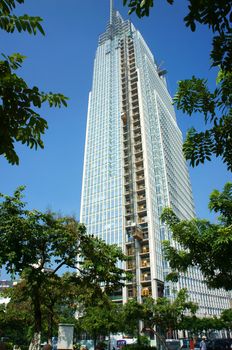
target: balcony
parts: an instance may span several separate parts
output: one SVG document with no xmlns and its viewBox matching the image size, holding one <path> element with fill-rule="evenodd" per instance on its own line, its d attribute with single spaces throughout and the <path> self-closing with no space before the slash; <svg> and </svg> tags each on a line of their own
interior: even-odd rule
<svg viewBox="0 0 232 350">
<path fill-rule="evenodd" d="M 141 190 L 145 188 L 144 176 L 143 175 L 139 175 L 141 176 L 137 177 L 136 181 L 137 185 L 137 191 Z"/>
<path fill-rule="evenodd" d="M 139 108 L 136 110 L 131 111 L 133 112 L 132 117 L 134 122 L 138 120 L 140 120 Z"/>
<path fill-rule="evenodd" d="M 143 245 L 141 248 L 140 255 L 144 255 L 149 254 L 149 246 L 147 245 Z"/>
<path fill-rule="evenodd" d="M 123 89 L 121 97 L 123 98 L 121 98 L 122 102 L 123 103 L 127 102 L 128 98 L 126 89 L 127 88 Z"/>
<path fill-rule="evenodd" d="M 136 148 L 134 152 L 134 153 L 136 157 L 141 156 L 142 156 L 143 151 L 142 148 Z"/>
<path fill-rule="evenodd" d="M 141 296 L 143 297 L 147 297 L 152 295 L 151 288 L 145 287 L 143 289 L 142 287 Z"/>
<path fill-rule="evenodd" d="M 127 220 L 126 223 L 126 227 L 129 228 L 131 227 L 131 220 Z"/>
<path fill-rule="evenodd" d="M 141 280 L 142 284 L 143 282 L 147 282 L 151 281 L 151 277 L 150 273 L 143 273 L 141 276 Z"/>
<path fill-rule="evenodd" d="M 141 195 L 137 195 L 137 202 L 141 202 L 146 201 L 146 198 L 145 194 L 139 194 Z"/>
<path fill-rule="evenodd" d="M 127 109 L 127 103 L 126 102 L 122 102 L 122 109 L 123 113 L 126 113 Z"/>
<path fill-rule="evenodd" d="M 142 165 L 140 165 L 136 167 L 136 173 L 139 174 L 144 172 L 144 166 Z"/>
<path fill-rule="evenodd" d="M 137 124 L 135 123 L 140 122 L 140 117 L 139 113 L 134 114 L 132 116 L 134 125 L 135 124 Z M 138 132 L 136 133 L 140 132 L 141 133 L 140 129 L 136 131 Z M 136 130 L 136 126 L 135 125 L 134 130 Z M 134 132 L 135 134 L 135 131 Z"/>
<path fill-rule="evenodd" d="M 130 80 L 131 84 L 132 84 L 138 81 L 137 74 L 136 76 L 130 77 Z"/>
<path fill-rule="evenodd" d="M 143 219 L 147 221 L 147 210 L 146 206 L 143 210 L 139 211 L 137 211 L 138 217 L 138 219 L 139 221 Z"/>
<path fill-rule="evenodd" d="M 138 218 L 138 220 L 140 220 L 144 217 L 147 217 L 147 210 L 146 206 L 142 208 L 141 206 L 141 208 L 137 210 Z"/>
<path fill-rule="evenodd" d="M 126 255 L 129 256 L 133 256 L 135 254 L 135 250 L 131 248 L 128 248 L 127 251 Z"/>
<path fill-rule="evenodd" d="M 136 290 L 134 289 L 128 289 L 128 293 L 126 294 L 128 294 L 128 298 L 132 298 L 136 297 Z"/>
<path fill-rule="evenodd" d="M 136 153 L 138 152 L 142 152 L 143 151 L 141 142 L 138 142 L 134 143 L 134 149 Z"/>
<path fill-rule="evenodd" d="M 129 50 L 129 60 L 136 58 L 135 57 L 134 53 L 134 49 L 130 49 L 132 50 Z"/>
<path fill-rule="evenodd" d="M 136 69 L 135 66 L 133 67 L 130 66 L 130 74 L 131 76 L 136 73 Z"/>
<path fill-rule="evenodd" d="M 137 78 L 137 73 L 135 69 L 132 73 L 130 70 L 130 78 L 131 80 L 135 78 Z"/>
<path fill-rule="evenodd" d="M 132 113 L 135 114 L 139 114 L 139 107 L 138 102 L 137 104 L 132 106 Z"/>
<path fill-rule="evenodd" d="M 127 211 L 131 209 L 131 202 L 127 202 L 125 205 Z"/>
<path fill-rule="evenodd" d="M 124 152 L 124 157 L 125 161 L 129 156 L 129 153 L 128 152 Z"/>
<path fill-rule="evenodd" d="M 141 217 L 140 217 L 138 221 L 138 222 L 140 225 L 145 224 L 147 224 L 147 217 L 145 216 Z M 148 235 L 147 234 L 146 238 L 145 237 L 143 234 L 143 239 L 147 239 L 148 239 Z"/>
<path fill-rule="evenodd" d="M 130 174 L 129 170 L 129 166 L 125 166 L 124 169 L 124 176 L 129 176 Z"/>
<path fill-rule="evenodd" d="M 143 164 L 143 157 L 139 156 L 137 157 L 135 157 L 135 162 L 136 166 L 142 166 Z"/>
<path fill-rule="evenodd" d="M 134 110 L 134 108 L 139 106 L 138 97 L 137 99 L 136 97 L 132 99 L 132 107 Z"/>
<path fill-rule="evenodd" d="M 150 267 L 150 260 L 148 259 L 142 259 L 141 262 L 140 267 L 142 268 L 146 268 Z"/>
<path fill-rule="evenodd" d="M 142 158 L 142 154 L 143 149 L 142 146 L 142 142 L 140 141 L 138 141 L 134 143 L 134 149 L 135 157 L 138 158 Z M 143 165 L 139 164 L 137 164 L 136 169 L 137 172 L 137 168 Z M 141 154 L 139 154 L 140 152 Z"/>
<path fill-rule="evenodd" d="M 146 205 L 139 205 L 137 208 L 138 213 L 141 214 L 142 212 L 146 212 L 147 210 L 147 209 Z"/>
<path fill-rule="evenodd" d="M 135 82 L 136 83 L 131 83 L 131 93 L 134 93 L 136 91 L 137 94 L 138 92 L 137 87 L 137 83 Z"/>
<path fill-rule="evenodd" d="M 131 270 L 135 268 L 135 266 L 134 262 L 132 262 L 128 261 L 126 265 L 126 270 Z"/>
<path fill-rule="evenodd" d="M 126 113 L 127 111 L 127 106 L 123 105 L 122 106 L 122 113 Z M 125 124 L 124 123 L 124 125 L 125 125 Z"/>
<path fill-rule="evenodd" d="M 138 93 L 137 84 L 133 84 L 135 85 L 131 86 L 131 96 L 134 97 L 134 96 L 138 97 Z"/>
<path fill-rule="evenodd" d="M 145 189 L 145 183 L 140 184 L 138 185 L 136 191 L 137 191 L 137 195 L 138 193 L 139 195 L 143 193 L 140 192 L 143 192 Z"/>
<path fill-rule="evenodd" d="M 143 240 L 148 240 L 149 236 L 148 238 L 148 232 L 144 232 L 143 235 Z M 145 223 L 141 223 L 139 224 L 143 224 Z M 146 226 L 146 225 L 145 224 L 145 226 Z"/>
<path fill-rule="evenodd" d="M 135 96 L 131 96 L 131 99 L 133 108 L 139 105 L 139 100 L 137 95 L 133 95 Z M 134 118 L 135 118 L 134 114 L 133 117 Z"/>
<path fill-rule="evenodd" d="M 134 143 L 135 148 L 140 148 L 142 143 L 141 142 L 141 138 L 137 138 L 137 142 L 136 140 Z"/>
<path fill-rule="evenodd" d="M 140 175 L 137 174 L 136 181 L 138 187 L 141 186 L 145 187 L 145 181 L 144 183 L 145 177 L 144 179 L 144 174 L 143 173 Z"/>
<path fill-rule="evenodd" d="M 134 130 L 139 130 L 137 128 L 139 127 L 140 129 L 140 118 L 134 118 L 133 120 Z"/>
<path fill-rule="evenodd" d="M 134 140 L 134 147 L 137 148 L 142 148 L 142 143 L 141 136 L 139 136 L 135 139 Z"/>
<path fill-rule="evenodd" d="M 144 180 L 144 173 L 143 169 L 137 170 L 136 168 L 136 173 L 137 177 L 136 175 L 136 182 L 138 183 L 142 181 L 140 180 Z"/>
<path fill-rule="evenodd" d="M 134 215 L 130 212 L 126 212 L 125 215 L 126 220 L 130 220 L 128 221 L 132 220 L 133 216 Z"/>
<path fill-rule="evenodd" d="M 141 133 L 140 129 L 136 131 L 134 129 L 134 139 L 136 139 L 140 137 L 141 139 Z"/>
</svg>

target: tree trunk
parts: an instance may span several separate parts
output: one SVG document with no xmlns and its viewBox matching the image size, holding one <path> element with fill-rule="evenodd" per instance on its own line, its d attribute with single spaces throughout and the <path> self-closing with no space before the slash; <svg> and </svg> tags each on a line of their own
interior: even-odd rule
<svg viewBox="0 0 232 350">
<path fill-rule="evenodd" d="M 41 332 L 34 332 L 34 333 L 33 337 L 29 346 L 29 350 L 40 350 L 41 338 Z"/>
<path fill-rule="evenodd" d="M 47 337 L 49 339 L 47 340 L 50 345 L 52 344 L 53 328 L 53 324 L 54 308 L 54 303 L 52 304 L 50 304 L 48 316 L 48 333 Z"/>
<path fill-rule="evenodd" d="M 41 309 L 40 296 L 39 294 L 38 289 L 37 287 L 34 291 L 33 305 L 34 307 L 34 334 L 29 347 L 29 350 L 40 350 L 41 344 L 41 336 L 42 324 Z"/>
</svg>

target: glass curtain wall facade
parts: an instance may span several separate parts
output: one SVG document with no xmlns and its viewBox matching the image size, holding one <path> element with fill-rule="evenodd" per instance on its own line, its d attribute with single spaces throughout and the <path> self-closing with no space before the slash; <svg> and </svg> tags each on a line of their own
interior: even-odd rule
<svg viewBox="0 0 232 350">
<path fill-rule="evenodd" d="M 156 297 L 164 295 L 173 299 L 180 288 L 187 288 L 191 299 L 199 304 L 201 314 L 219 314 L 222 309 L 230 307 L 229 294 L 223 291 L 208 290 L 203 282 L 200 272 L 191 268 L 187 274 L 183 274 L 177 284 L 165 283 L 165 277 L 169 271 L 168 263 L 163 259 L 161 245 L 163 239 L 173 240 L 171 234 L 160 221 L 160 215 L 164 207 L 171 206 L 180 219 L 188 219 L 194 217 L 195 213 L 188 171 L 182 152 L 182 135 L 177 123 L 171 97 L 168 92 L 164 75 L 165 72 L 160 70 L 143 38 L 130 21 L 124 21 L 118 12 L 111 9 L 110 21 L 104 34 L 100 35 L 94 64 L 93 83 L 89 98 L 84 163 L 80 221 L 86 224 L 88 233 L 103 239 L 106 243 L 119 245 L 130 259 L 125 265 L 125 269 L 133 273 L 134 279 L 123 289 L 122 300 L 134 297 L 141 301 L 148 296 Z"/>
</svg>

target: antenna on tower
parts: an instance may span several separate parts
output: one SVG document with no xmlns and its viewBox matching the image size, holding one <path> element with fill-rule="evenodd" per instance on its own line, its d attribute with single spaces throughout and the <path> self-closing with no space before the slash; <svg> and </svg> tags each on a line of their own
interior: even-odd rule
<svg viewBox="0 0 232 350">
<path fill-rule="evenodd" d="M 110 0 L 110 24 L 112 24 L 113 20 L 113 0 Z"/>
</svg>

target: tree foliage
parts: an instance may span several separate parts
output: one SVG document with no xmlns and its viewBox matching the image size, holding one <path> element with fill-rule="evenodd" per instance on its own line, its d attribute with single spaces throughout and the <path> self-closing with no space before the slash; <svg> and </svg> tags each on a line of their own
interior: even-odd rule
<svg viewBox="0 0 232 350">
<path fill-rule="evenodd" d="M 154 5 L 154 1 L 152 0 L 123 0 L 123 5 L 126 6 L 126 4 L 129 8 L 129 14 L 132 14 L 134 11 L 138 17 L 141 18 L 145 16 L 149 16 L 150 12 L 150 7 L 151 9 Z M 174 0 L 168 0 L 166 1 L 170 4 L 172 4 Z"/>
<path fill-rule="evenodd" d="M 187 0 L 188 6 L 188 12 L 184 18 L 185 25 L 195 32 L 197 24 L 207 25 L 211 29 L 215 36 L 213 38 L 211 56 L 213 66 L 221 66 L 222 70 L 229 71 L 231 70 L 232 55 L 231 42 L 231 29 L 232 7 L 232 0 L 216 0 L 212 1 L 206 0 Z M 135 12 L 139 18 L 150 15 L 150 9 L 154 6 L 155 0 L 123 0 L 123 5 L 129 7 L 129 14 Z M 175 0 L 166 0 L 171 5 L 175 4 Z"/>
<path fill-rule="evenodd" d="M 39 347 L 42 327 L 42 311 L 46 309 L 46 314 L 51 316 L 50 327 L 53 321 L 55 304 L 64 302 L 65 298 L 74 299 L 73 291 L 68 288 L 69 284 L 78 295 L 78 290 L 75 286 L 79 286 L 80 296 L 90 290 L 92 299 L 106 292 L 110 292 L 122 285 L 126 277 L 123 270 L 116 265 L 124 256 L 119 248 L 115 246 L 108 246 L 102 241 L 87 235 L 84 225 L 80 224 L 72 217 L 58 217 L 51 212 L 43 213 L 36 210 L 25 210 L 25 204 L 22 200 L 23 187 L 16 190 L 13 196 L 0 195 L 4 199 L 0 204 L 0 267 L 5 266 L 7 272 L 13 275 L 18 273 L 23 282 L 22 294 L 25 300 L 30 300 L 33 307 L 34 333 L 35 345 Z M 79 272 L 72 273 L 63 279 L 58 273 L 62 267 L 67 267 Z M 104 291 L 101 285 L 105 286 Z"/>
<path fill-rule="evenodd" d="M 91 336 L 94 341 L 94 347 L 96 347 L 97 340 L 100 340 L 100 336 L 107 336 L 111 333 L 115 333 L 119 332 L 120 328 L 121 321 L 120 316 L 121 306 L 111 301 L 107 294 L 105 294 L 100 298 L 95 299 L 95 303 L 93 304 L 86 305 L 82 313 L 79 317 L 77 321 L 81 330 L 85 332 Z"/>
<path fill-rule="evenodd" d="M 178 90 L 174 98 L 178 108 L 190 116 L 194 113 L 199 113 L 203 114 L 206 125 L 212 126 L 204 131 L 199 132 L 194 128 L 189 129 L 183 147 L 184 154 L 187 160 L 190 160 L 190 165 L 194 167 L 206 160 L 210 161 L 213 155 L 217 157 L 220 156 L 225 164 L 227 165 L 228 170 L 232 171 L 232 100 L 231 89 L 232 91 L 232 73 L 220 71 L 217 87 L 212 93 L 207 86 L 207 81 L 204 79 L 200 79 L 193 76 L 192 79 L 180 81 Z"/>
<path fill-rule="evenodd" d="M 126 334 L 130 334 L 131 336 L 136 337 L 136 335 L 139 341 L 139 321 L 144 319 L 144 308 L 143 304 L 139 303 L 138 303 L 136 299 L 132 299 L 130 300 L 129 300 L 123 305 L 121 319 L 122 317 L 122 331 L 126 333 Z"/>
<path fill-rule="evenodd" d="M 10 302 L 6 304 L 7 305 L 2 304 L 2 313 L 0 310 L 0 336 L 9 337 L 11 341 L 15 344 L 20 345 L 29 345 L 29 342 L 31 334 L 31 325 L 33 321 L 32 312 L 32 307 L 30 303 L 26 301 L 22 297 L 21 290 L 22 292 L 21 286 L 18 285 L 10 288 L 6 288 L 3 295 L 10 298 Z"/>
<path fill-rule="evenodd" d="M 172 332 L 179 329 L 179 325 L 185 313 L 188 312 L 194 315 L 198 308 L 196 304 L 188 300 L 188 294 L 186 289 L 181 289 L 177 294 L 175 300 L 173 301 L 165 297 L 161 297 L 156 300 L 149 298 L 146 299 L 144 304 L 145 312 L 145 324 L 147 324 L 152 328 L 156 327 L 159 331 L 161 335 L 166 336 L 168 331 Z"/>
<path fill-rule="evenodd" d="M 198 318 L 198 317 L 194 315 L 192 316 L 188 316 L 184 315 L 180 323 L 179 324 L 179 329 L 188 330 L 193 335 L 198 335 L 199 333 L 213 331 L 218 331 L 226 328 L 225 327 L 225 326 L 221 319 L 222 318 L 217 318 L 216 316 L 212 317 L 204 317 Z"/>
<path fill-rule="evenodd" d="M 224 328 L 230 331 L 232 330 L 232 310 L 231 308 L 229 309 L 223 310 L 221 316 L 221 318 L 220 318 L 223 325 L 223 329 Z"/>
<path fill-rule="evenodd" d="M 9 163 L 14 164 L 19 164 L 19 158 L 15 148 L 15 143 L 18 142 L 25 144 L 31 148 L 45 147 L 41 138 L 48 126 L 46 120 L 40 116 L 37 111 L 46 101 L 52 107 L 56 107 L 67 106 L 67 97 L 59 93 L 46 93 L 42 92 L 35 86 L 30 88 L 24 80 L 14 72 L 20 68 L 25 58 L 22 54 L 16 53 L 9 56 L 2 54 L 2 60 L 0 60 L 0 154 L 6 157 Z M 9 33 L 16 31 L 20 32 L 24 31 L 30 34 L 36 34 L 38 31 L 44 35 L 43 29 L 41 25 L 42 19 L 39 17 L 34 17 L 26 15 L 18 16 L 11 14 L 18 4 L 23 4 L 25 0 L 0 0 L 0 28 Z"/>
<path fill-rule="evenodd" d="M 23 4 L 25 0 L 1 0 L 0 3 L 0 28 L 4 30 L 9 33 L 13 33 L 16 29 L 18 32 L 25 31 L 31 34 L 36 34 L 38 30 L 41 34 L 45 35 L 44 31 L 41 25 L 42 20 L 43 19 L 37 16 L 27 16 L 29 15 L 17 16 L 13 15 L 12 12 L 16 7 L 17 4 Z"/>
<path fill-rule="evenodd" d="M 172 272 L 169 277 L 172 279 L 178 276 L 177 271 L 186 271 L 189 266 L 198 266 L 202 272 L 208 286 L 212 288 L 223 288 L 227 290 L 232 290 L 232 258 L 231 254 L 232 246 L 232 224 L 231 220 L 232 214 L 232 183 L 227 183 L 221 193 L 216 190 L 211 194 L 209 206 L 210 209 L 221 214 L 218 219 L 218 223 L 214 224 L 207 220 L 193 219 L 180 221 L 171 209 L 165 209 L 162 215 L 162 220 L 166 223 L 173 233 L 174 240 L 180 244 L 181 248 L 177 249 L 168 241 L 164 241 L 164 252 L 167 259 L 169 261 Z"/>
<path fill-rule="evenodd" d="M 194 303 L 188 300 L 188 294 L 186 289 L 182 289 L 177 293 L 175 301 L 171 301 L 168 297 L 160 297 L 155 300 L 150 297 L 146 298 L 142 304 L 135 299 L 128 300 L 122 307 L 121 317 L 122 325 L 120 330 L 135 337 L 140 338 L 139 327 L 139 322 L 143 320 L 144 327 L 144 331 L 146 330 L 156 329 L 159 339 L 165 339 L 167 332 L 180 329 L 179 327 L 180 323 L 186 312 L 192 315 L 196 313 L 198 306 Z"/>
<path fill-rule="evenodd" d="M 206 25 L 213 31 L 212 49 L 210 55 L 212 66 L 220 68 L 216 89 L 212 91 L 208 88 L 206 79 L 201 79 L 194 76 L 190 79 L 179 82 L 178 90 L 174 98 L 177 108 L 190 116 L 197 113 L 203 114 L 206 130 L 198 132 L 194 127 L 189 130 L 183 147 L 184 155 L 193 167 L 206 160 L 210 161 L 212 156 L 221 157 L 223 161 L 227 166 L 228 170 L 232 171 L 232 96 L 231 92 L 232 88 L 232 29 L 231 25 L 232 13 L 232 0 L 188 0 L 188 12 L 184 19 L 185 25 L 195 32 L 197 24 Z M 138 17 L 149 16 L 149 13 L 154 4 L 154 0 L 125 0 L 122 2 L 130 8 L 129 13 L 136 12 Z M 167 0 L 168 4 L 173 4 L 175 0 Z"/>
</svg>

